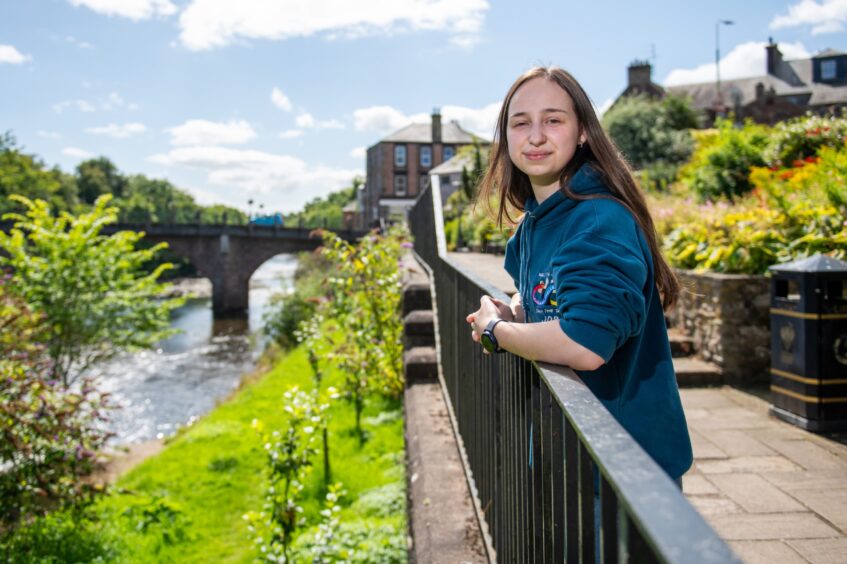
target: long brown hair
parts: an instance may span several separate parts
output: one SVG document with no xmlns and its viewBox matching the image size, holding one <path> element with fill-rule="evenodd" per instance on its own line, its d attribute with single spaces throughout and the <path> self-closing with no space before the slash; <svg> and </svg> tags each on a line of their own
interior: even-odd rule
<svg viewBox="0 0 847 564">
<path fill-rule="evenodd" d="M 582 165 L 588 164 L 599 173 L 612 194 L 611 198 L 625 206 L 632 214 L 645 236 L 653 259 L 656 283 L 661 294 L 663 307 L 668 309 L 676 302 L 679 292 L 679 282 L 659 250 L 658 236 L 643 195 L 637 184 L 627 163 L 601 126 L 588 95 L 572 75 L 559 67 L 535 67 L 520 76 L 509 89 L 500 111 L 489 160 L 489 167 L 480 184 L 479 198 L 502 227 L 504 221 L 514 223 L 508 208 L 523 211 L 525 201 L 534 194 L 528 176 L 514 165 L 510 157 L 507 142 L 508 110 L 513 96 L 524 83 L 535 78 L 542 78 L 554 82 L 566 92 L 572 100 L 581 132 L 585 135 L 586 142 L 579 148 L 560 174 L 560 189 L 566 197 L 575 200 L 583 200 L 611 197 L 607 195 L 580 195 L 573 192 L 568 185 L 569 181 Z M 499 203 L 496 212 L 491 206 L 491 198 L 496 195 Z"/>
</svg>

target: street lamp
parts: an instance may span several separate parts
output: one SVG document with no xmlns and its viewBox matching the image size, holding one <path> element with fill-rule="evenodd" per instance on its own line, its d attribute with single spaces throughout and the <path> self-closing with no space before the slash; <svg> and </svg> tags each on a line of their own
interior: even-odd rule
<svg viewBox="0 0 847 564">
<path fill-rule="evenodd" d="M 721 25 L 735 25 L 732 20 L 717 19 L 715 26 L 716 61 L 716 93 L 715 108 L 716 116 L 723 113 L 724 108 L 721 91 L 720 70 L 719 68 L 720 62 L 719 31 Z"/>
</svg>

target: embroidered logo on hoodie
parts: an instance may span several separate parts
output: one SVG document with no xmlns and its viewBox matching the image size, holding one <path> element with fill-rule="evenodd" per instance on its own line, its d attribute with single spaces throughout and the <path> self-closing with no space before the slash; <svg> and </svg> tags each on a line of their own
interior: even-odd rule
<svg viewBox="0 0 847 564">
<path fill-rule="evenodd" d="M 541 319 L 546 320 L 554 319 L 558 318 L 555 281 L 549 272 L 541 272 L 536 277 L 536 281 L 532 288 L 531 297 L 537 314 Z"/>
</svg>

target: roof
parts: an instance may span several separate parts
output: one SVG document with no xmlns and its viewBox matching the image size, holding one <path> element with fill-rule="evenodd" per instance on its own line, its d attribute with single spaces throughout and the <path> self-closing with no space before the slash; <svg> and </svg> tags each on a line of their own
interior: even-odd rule
<svg viewBox="0 0 847 564">
<path fill-rule="evenodd" d="M 380 140 L 381 142 L 410 143 L 432 143 L 432 128 L 430 123 L 424 124 L 411 124 L 395 132 Z M 480 138 L 465 130 L 455 121 L 450 121 L 442 125 L 442 142 L 450 144 L 469 144 Z"/>
<path fill-rule="evenodd" d="M 429 171 L 429 175 L 448 175 L 456 173 L 461 173 L 463 167 L 470 169 L 474 166 L 471 154 L 461 153 L 457 153 L 456 155 L 444 162 Z"/>
<path fill-rule="evenodd" d="M 814 55 L 813 58 L 817 58 L 834 56 L 847 55 L 847 52 L 839 51 L 829 48 Z"/>
<path fill-rule="evenodd" d="M 818 106 L 839 103 L 847 103 L 847 87 L 830 85 L 813 81 L 812 59 L 782 60 L 776 71 L 777 75 L 769 75 L 721 81 L 721 86 L 724 102 L 730 106 L 744 106 L 756 100 L 756 86 L 761 83 L 767 91 L 773 88 L 775 94 L 780 97 L 792 96 L 809 97 L 805 103 L 811 106 Z M 699 109 L 712 108 L 716 97 L 716 86 L 713 82 L 666 87 L 667 93 L 689 96 L 692 100 L 692 106 Z"/>
<path fill-rule="evenodd" d="M 771 266 L 769 270 L 779 272 L 847 272 L 847 262 L 821 254 L 817 254 L 807 258 L 787 263 Z"/>
</svg>

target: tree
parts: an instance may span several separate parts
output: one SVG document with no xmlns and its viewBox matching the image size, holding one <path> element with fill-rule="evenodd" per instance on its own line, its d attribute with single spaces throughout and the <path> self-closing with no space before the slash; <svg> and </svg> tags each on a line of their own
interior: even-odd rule
<svg viewBox="0 0 847 564">
<path fill-rule="evenodd" d="M 0 266 L 12 267 L 9 288 L 34 312 L 44 316 L 49 326 L 44 339 L 51 362 L 50 374 L 67 384 L 93 364 L 111 358 L 121 349 L 148 348 L 169 334 L 170 311 L 182 303 L 180 299 L 156 300 L 165 288 L 157 279 L 171 264 L 162 264 L 147 273 L 143 268 L 165 244 L 139 250 L 135 246 L 143 237 L 143 233 L 121 232 L 108 236 L 100 234 L 104 226 L 117 220 L 118 208 L 109 207 L 110 194 L 97 198 L 91 212 L 76 216 L 63 212 L 54 216 L 46 202 L 18 196 L 11 196 L 26 209 L 26 213 L 11 213 L 3 216 L 16 222 L 10 233 L 0 233 L 0 248 L 9 256 L 0 256 Z"/>
<path fill-rule="evenodd" d="M 334 229 L 344 228 L 343 213 L 343 207 L 356 199 L 358 191 L 364 181 L 361 177 L 354 177 L 349 187 L 329 194 L 325 197 L 315 198 L 306 204 L 301 212 L 294 213 L 286 217 L 286 224 L 292 226 L 301 225 L 311 227 L 324 227 Z"/>
<path fill-rule="evenodd" d="M 117 198 L 123 197 L 128 183 L 127 179 L 120 173 L 115 165 L 106 156 L 81 162 L 76 168 L 77 186 L 81 200 L 87 204 L 93 204 L 101 195 L 110 194 Z"/>
<path fill-rule="evenodd" d="M 690 155 L 693 149 L 693 141 L 688 129 L 697 125 L 697 117 L 684 98 L 668 96 L 664 101 L 657 101 L 644 96 L 634 96 L 621 99 L 603 115 L 602 122 L 609 135 L 634 168 L 643 169 L 658 163 L 678 164 L 684 162 Z"/>
<path fill-rule="evenodd" d="M 62 173 L 58 168 L 48 169 L 44 163 L 32 155 L 25 154 L 10 132 L 0 135 L 0 214 L 11 211 L 19 211 L 20 206 L 7 197 L 13 194 L 20 194 L 29 198 L 46 200 L 57 209 L 68 210 L 76 204 L 77 200 L 75 181 L 72 176 Z"/>
</svg>

